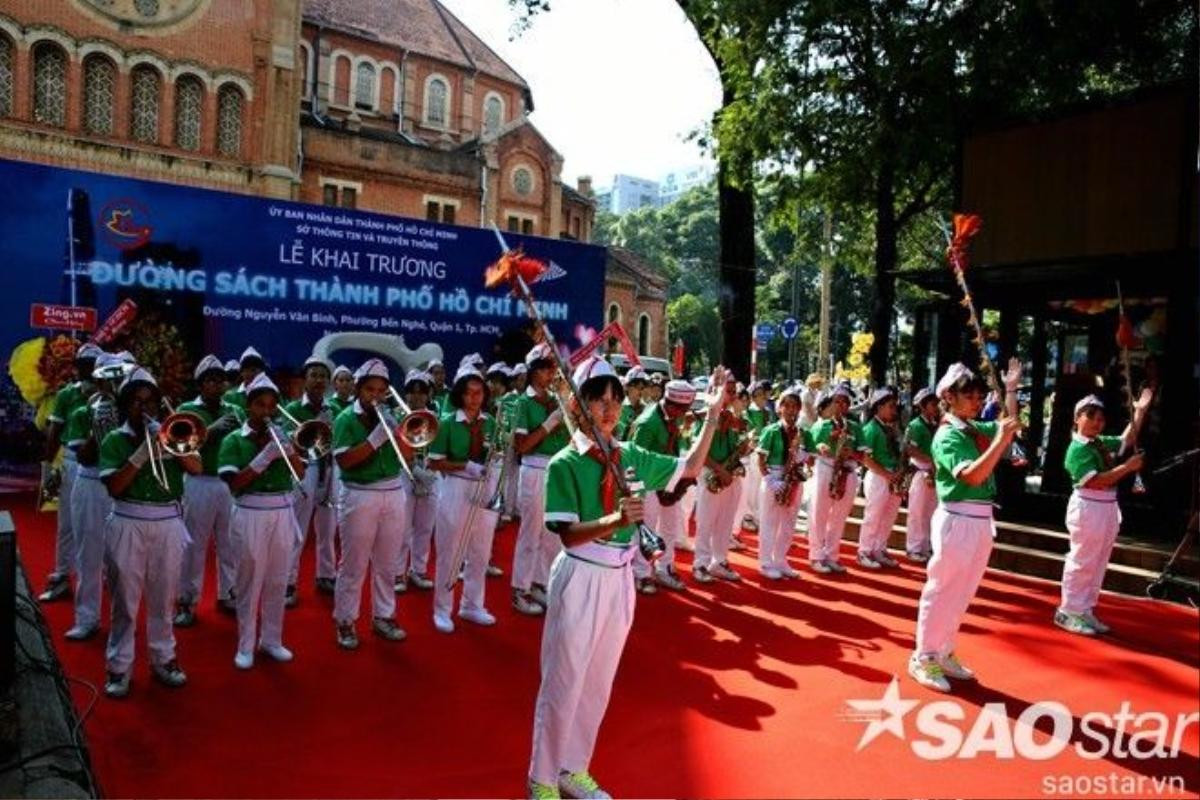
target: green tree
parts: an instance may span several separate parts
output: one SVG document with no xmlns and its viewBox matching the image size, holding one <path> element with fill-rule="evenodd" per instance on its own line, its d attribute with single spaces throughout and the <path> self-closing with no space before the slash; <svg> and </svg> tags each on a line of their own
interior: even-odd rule
<svg viewBox="0 0 1200 800">
<path fill-rule="evenodd" d="M 683 294 L 667 304 L 667 316 L 673 341 L 682 340 L 684 344 L 688 368 L 691 373 L 703 372 L 719 362 L 721 354 L 721 331 L 720 320 L 713 305 L 692 294 Z"/>
</svg>

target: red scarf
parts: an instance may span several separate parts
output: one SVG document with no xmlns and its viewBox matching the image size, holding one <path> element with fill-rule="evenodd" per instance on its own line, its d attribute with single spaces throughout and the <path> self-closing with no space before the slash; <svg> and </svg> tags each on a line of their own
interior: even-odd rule
<svg viewBox="0 0 1200 800">
<path fill-rule="evenodd" d="M 784 449 L 784 459 L 787 460 L 791 451 L 793 441 L 798 432 L 798 428 L 794 426 L 789 427 L 786 423 L 781 423 L 781 432 L 783 437 Z"/>
<path fill-rule="evenodd" d="M 677 455 L 677 449 L 679 433 L 679 418 L 669 418 L 661 405 L 659 405 L 658 410 L 662 418 L 667 429 L 668 437 L 666 452 L 667 455 Z"/>
<path fill-rule="evenodd" d="M 606 515 L 616 510 L 616 497 L 617 491 L 616 470 L 620 468 L 621 461 L 619 448 L 614 446 L 611 450 L 607 461 L 598 445 L 593 444 L 586 454 L 602 466 L 602 476 L 600 484 L 600 497 L 603 510 Z"/>
<path fill-rule="evenodd" d="M 982 455 L 990 445 L 992 440 L 970 422 L 964 421 L 964 430 L 973 440 L 978 452 Z M 942 421 L 941 426 L 947 426 L 952 424 L 948 419 Z"/>
<path fill-rule="evenodd" d="M 482 462 L 484 449 L 483 415 L 479 414 L 473 421 L 466 422 L 470 436 L 467 461 Z"/>
</svg>

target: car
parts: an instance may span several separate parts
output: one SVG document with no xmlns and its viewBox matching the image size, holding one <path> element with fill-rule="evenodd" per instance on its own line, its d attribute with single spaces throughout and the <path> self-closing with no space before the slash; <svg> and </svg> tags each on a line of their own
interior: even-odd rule
<svg viewBox="0 0 1200 800">
<path fill-rule="evenodd" d="M 648 375 L 661 374 L 668 380 L 675 378 L 671 363 L 667 359 L 645 356 L 638 356 L 642 367 Z M 626 355 L 622 353 L 613 353 L 605 356 L 619 376 L 623 376 L 632 366 Z"/>
</svg>

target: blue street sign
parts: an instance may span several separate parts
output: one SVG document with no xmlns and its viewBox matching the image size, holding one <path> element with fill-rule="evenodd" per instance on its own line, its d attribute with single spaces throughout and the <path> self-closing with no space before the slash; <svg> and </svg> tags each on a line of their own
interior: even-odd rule
<svg viewBox="0 0 1200 800">
<path fill-rule="evenodd" d="M 755 334 L 761 348 L 767 342 L 774 338 L 776 331 L 775 325 L 770 323 L 758 323 Z"/>
<path fill-rule="evenodd" d="M 784 338 L 791 340 L 798 334 L 798 324 L 795 318 L 788 317 L 780 325 L 780 330 Z"/>
</svg>

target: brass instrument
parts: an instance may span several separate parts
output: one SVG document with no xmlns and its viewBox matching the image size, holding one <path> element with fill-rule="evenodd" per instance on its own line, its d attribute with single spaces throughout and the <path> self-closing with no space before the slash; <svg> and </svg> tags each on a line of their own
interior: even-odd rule
<svg viewBox="0 0 1200 800">
<path fill-rule="evenodd" d="M 400 426 L 399 437 L 411 449 L 416 450 L 428 447 L 436 437 L 440 425 L 437 415 L 425 409 L 413 411 L 403 399 L 394 387 L 389 385 L 388 389 L 391 398 L 396 407 L 406 415 Z"/>
<path fill-rule="evenodd" d="M 87 403 L 91 420 L 92 434 L 98 445 L 110 433 L 118 428 L 120 424 L 115 399 L 108 391 L 97 391 L 90 396 Z"/>
<path fill-rule="evenodd" d="M 491 479 L 493 465 L 498 457 L 503 463 L 504 451 L 498 447 L 498 435 L 504 422 L 505 409 L 500 406 L 490 441 L 485 443 L 486 453 L 483 473 L 469 501 L 469 509 L 463 529 L 464 533 L 460 538 L 452 561 L 452 568 L 446 576 L 445 588 L 449 590 L 453 588 L 464 565 L 467 547 L 470 542 L 472 529 L 479 511 L 497 511 L 494 507 L 499 499 L 499 504 L 503 503 L 502 484 L 498 481 L 495 495 L 487 503 L 483 503 L 483 494 L 486 490 Z"/>
<path fill-rule="evenodd" d="M 507 454 L 515 434 L 511 423 L 509 410 L 498 399 L 495 432 L 495 446 L 489 453 L 489 469 L 493 457 L 500 461 L 500 465 L 495 493 L 485 507 L 489 510 L 499 513 L 503 510 L 505 481 L 508 462 Z"/>
<path fill-rule="evenodd" d="M 784 506 L 789 506 L 794 502 L 801 483 L 808 479 L 808 473 L 805 461 L 802 457 L 800 452 L 803 446 L 803 435 L 797 424 L 782 472 L 782 485 L 775 493 L 776 502 Z"/>
<path fill-rule="evenodd" d="M 332 448 L 332 428 L 328 422 L 319 418 L 310 420 L 302 423 L 281 405 L 278 410 L 295 428 L 291 435 L 291 442 L 296 449 L 304 453 L 307 460 L 312 461 L 318 461 L 328 455 Z"/>
<path fill-rule="evenodd" d="M 848 421 L 843 421 L 843 428 L 835 431 L 836 437 L 832 458 L 833 462 L 833 468 L 829 483 L 828 490 L 832 499 L 839 500 L 844 497 L 848 477 L 853 468 L 847 464 L 852 460 L 852 452 L 848 442 L 851 435 Z"/>
<path fill-rule="evenodd" d="M 293 481 L 296 489 L 300 492 L 301 496 L 307 499 L 308 495 L 303 485 L 302 480 L 295 467 L 291 462 L 288 453 L 283 444 L 283 437 L 280 436 L 280 430 L 272 423 L 268 421 L 267 426 L 267 430 L 274 445 L 279 451 L 283 459 Z"/>
<path fill-rule="evenodd" d="M 721 465 L 723 469 L 735 476 L 745 475 L 745 467 L 742 463 L 742 459 L 748 454 L 753 444 L 753 438 L 752 433 L 748 432 L 739 438 L 733 450 L 727 459 Z M 705 479 L 706 488 L 713 493 L 718 493 L 727 487 L 722 486 L 715 472 L 709 471 Z"/>
<path fill-rule="evenodd" d="M 169 482 L 165 466 L 166 454 L 178 458 L 198 454 L 207 437 L 207 429 L 202 419 L 196 414 L 189 412 L 176 412 L 167 399 L 163 397 L 161 401 L 166 408 L 169 416 L 160 422 L 148 420 L 144 427 L 145 438 L 148 450 L 152 475 L 164 491 L 169 491 Z"/>
<path fill-rule="evenodd" d="M 910 446 L 910 440 L 906 429 L 900 445 L 900 462 L 898 468 L 889 481 L 889 490 L 892 494 L 907 498 L 917 468 L 912 463 L 908 456 L 908 450 Z"/>
</svg>

